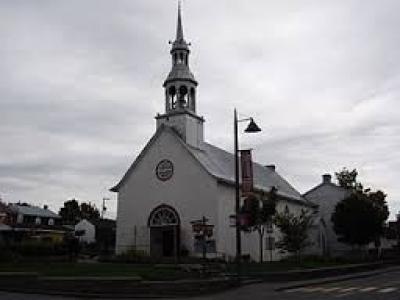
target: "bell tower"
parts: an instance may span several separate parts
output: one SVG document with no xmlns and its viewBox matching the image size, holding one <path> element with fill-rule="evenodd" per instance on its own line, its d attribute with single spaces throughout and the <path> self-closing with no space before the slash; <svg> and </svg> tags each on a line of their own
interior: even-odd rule
<svg viewBox="0 0 400 300">
<path fill-rule="evenodd" d="M 157 128 L 162 124 L 169 126 L 175 129 L 176 131 L 187 144 L 196 148 L 200 148 L 203 141 L 203 128 L 204 118 L 196 115 L 196 91 L 198 83 L 189 68 L 190 43 L 187 43 L 184 38 L 180 2 L 178 8 L 178 17 L 175 41 L 171 42 L 172 46 L 170 53 L 172 62 L 172 67 L 163 85 L 165 92 L 165 113 L 161 115 L 159 113 L 156 117 L 157 123 Z"/>
</svg>

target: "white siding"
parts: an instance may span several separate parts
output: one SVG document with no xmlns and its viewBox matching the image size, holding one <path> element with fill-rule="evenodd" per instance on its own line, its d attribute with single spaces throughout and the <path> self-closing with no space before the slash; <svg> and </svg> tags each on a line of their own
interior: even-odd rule
<svg viewBox="0 0 400 300">
<path fill-rule="evenodd" d="M 75 225 L 75 232 L 83 230 L 84 232 L 84 234 L 83 235 L 79 237 L 79 241 L 82 242 L 91 243 L 95 242 L 95 226 L 87 220 L 85 218 Z"/>
<path fill-rule="evenodd" d="M 147 226 L 148 218 L 152 210 L 162 204 L 170 205 L 178 212 L 181 222 L 181 244 L 192 253 L 193 247 L 193 235 L 190 222 L 203 216 L 207 217 L 212 225 L 217 223 L 217 191 L 216 180 L 206 172 L 203 168 L 191 155 L 174 135 L 165 129 L 157 138 L 136 166 L 119 191 L 118 198 L 117 223 L 117 241 L 116 250 L 118 254 L 133 248 L 136 239 L 136 248 L 149 252 L 149 230 Z M 174 163 L 174 173 L 171 179 L 163 182 L 157 179 L 155 172 L 156 165 L 163 159 L 168 159 Z"/>
<path fill-rule="evenodd" d="M 336 204 L 342 200 L 348 195 L 348 191 L 335 185 L 331 183 L 324 183 L 309 192 L 305 195 L 305 198 L 319 205 L 319 215 L 326 223 L 326 234 L 327 240 L 328 254 L 335 255 L 339 255 L 346 251 L 350 250 L 350 247 L 344 244 L 337 241 L 337 236 L 334 231 L 333 224 L 331 220 L 331 216 L 335 209 Z"/>
</svg>

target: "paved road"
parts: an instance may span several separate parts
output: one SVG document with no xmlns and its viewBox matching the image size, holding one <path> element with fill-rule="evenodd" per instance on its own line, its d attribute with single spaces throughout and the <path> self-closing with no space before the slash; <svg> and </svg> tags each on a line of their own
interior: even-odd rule
<svg viewBox="0 0 400 300">
<path fill-rule="evenodd" d="M 318 284 L 311 286 L 297 288 L 293 288 L 280 291 L 275 290 L 276 286 L 266 283 L 249 285 L 222 293 L 214 295 L 200 297 L 190 298 L 190 300 L 255 300 L 259 299 L 278 300 L 301 300 L 305 299 L 314 300 L 338 299 L 363 300 L 400 300 L 400 270 L 389 272 L 383 270 L 381 274 L 365 278 L 348 280 L 334 283 Z M 0 300 L 70 300 L 79 298 L 70 298 L 54 296 L 30 295 L 17 294 L 0 292 Z"/>
</svg>

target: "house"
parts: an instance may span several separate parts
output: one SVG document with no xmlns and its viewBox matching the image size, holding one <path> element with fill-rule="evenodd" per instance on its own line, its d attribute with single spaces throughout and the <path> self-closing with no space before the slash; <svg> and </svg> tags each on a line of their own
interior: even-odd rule
<svg viewBox="0 0 400 300">
<path fill-rule="evenodd" d="M 3 204 L 3 211 L 6 211 L 7 217 L 7 221 L 6 225 L 9 226 L 9 235 L 12 242 L 18 242 L 31 239 L 54 242 L 58 243 L 62 241 L 65 233 L 67 229 L 61 225 L 61 217 L 50 210 L 45 206 L 42 208 L 24 203 L 16 203 L 12 204 L 8 204 L 5 208 Z"/>
<path fill-rule="evenodd" d="M 351 249 L 349 246 L 338 241 L 338 238 L 333 228 L 333 224 L 331 220 L 332 213 L 333 213 L 338 202 L 340 202 L 351 194 L 351 190 L 346 189 L 332 182 L 332 178 L 330 174 L 323 174 L 321 183 L 311 189 L 302 195 L 303 197 L 309 201 L 318 205 L 318 217 L 324 225 L 324 230 L 319 232 L 320 236 L 318 238 L 319 242 L 324 250 L 324 254 L 334 256 L 339 256 L 344 254 Z"/>
<path fill-rule="evenodd" d="M 206 142 L 204 138 L 204 117 L 197 114 L 197 89 L 198 83 L 189 67 L 190 44 L 184 39 L 181 12 L 179 8 L 176 37 L 171 50 L 172 68 L 163 84 L 165 99 L 165 112 L 156 116 L 156 131 L 122 178 L 111 190 L 118 194 L 116 250 L 118 254 L 133 250 L 141 250 L 154 257 L 178 256 L 182 253 L 193 255 L 200 255 L 193 230 L 192 223 L 205 217 L 214 230 L 209 242 L 208 257 L 220 256 L 230 260 L 235 256 L 236 242 L 235 235 L 236 229 L 230 226 L 230 218 L 235 211 L 235 164 L 234 155 L 216 146 Z M 268 193 L 273 186 L 277 189 L 278 197 L 277 210 L 282 211 L 287 207 L 291 212 L 298 213 L 303 209 L 313 210 L 316 206 L 304 197 L 286 180 L 278 172 L 275 166 L 253 163 L 254 189 L 257 194 Z M 256 233 L 242 233 L 242 254 L 250 256 L 254 261 L 259 257 L 258 237 Z M 273 259 L 280 259 L 283 255 L 273 248 Z M 276 229 L 270 238 L 279 239 L 279 233 Z"/>
<path fill-rule="evenodd" d="M 11 237 L 12 231 L 12 227 L 10 226 L 12 221 L 11 217 L 12 215 L 10 209 L 4 203 L 0 202 L 0 245 L 7 243 Z"/>
<path fill-rule="evenodd" d="M 75 234 L 78 238 L 81 243 L 90 244 L 96 243 L 102 250 L 107 250 L 115 248 L 116 222 L 113 220 L 107 219 L 103 219 L 91 220 L 83 219 L 77 223 L 74 228 Z"/>
<path fill-rule="evenodd" d="M 74 227 L 75 236 L 78 237 L 80 243 L 84 243 L 89 244 L 93 243 L 96 241 L 95 236 L 96 228 L 95 230 L 95 225 L 86 219 L 83 219 L 77 223 Z"/>
</svg>

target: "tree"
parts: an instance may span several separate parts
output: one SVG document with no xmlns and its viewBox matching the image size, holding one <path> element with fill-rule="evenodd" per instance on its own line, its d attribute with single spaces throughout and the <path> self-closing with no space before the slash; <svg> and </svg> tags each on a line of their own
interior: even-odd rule
<svg viewBox="0 0 400 300">
<path fill-rule="evenodd" d="M 245 199 L 245 203 L 242 209 L 242 213 L 248 214 L 248 223 L 242 230 L 249 231 L 256 231 L 259 236 L 259 248 L 260 262 L 263 262 L 263 241 L 265 233 L 265 228 L 267 224 L 272 224 L 272 219 L 276 212 L 277 190 L 275 187 L 272 187 L 268 195 L 263 194 L 259 197 L 255 196 L 257 195 L 250 196 Z"/>
<path fill-rule="evenodd" d="M 362 246 L 374 241 L 377 248 L 380 246 L 380 237 L 384 234 L 385 223 L 389 215 L 388 207 L 385 199 L 387 195 L 381 191 L 372 192 L 370 188 L 364 189 L 363 185 L 357 181 L 358 172 L 355 168 L 351 171 L 343 167 L 342 171 L 335 173 L 339 183 L 339 185 L 351 191 L 350 195 L 337 204 L 331 218 L 334 225 L 334 230 L 338 236 L 338 240 L 353 246 Z"/>
<path fill-rule="evenodd" d="M 343 187 L 347 189 L 358 190 L 363 190 L 363 187 L 361 183 L 357 181 L 357 179 L 358 173 L 356 169 L 354 169 L 350 171 L 346 168 L 344 168 L 340 171 L 335 173 L 335 175 L 338 181 L 339 185 L 339 186 Z"/>
<path fill-rule="evenodd" d="M 360 247 L 368 244 L 371 242 L 377 242 L 384 231 L 386 221 L 389 215 L 389 211 L 385 200 L 386 196 L 382 191 L 371 192 L 370 190 L 363 190 L 359 191 L 354 191 L 346 198 L 337 204 L 331 218 L 334 225 L 334 230 L 338 236 L 338 240 L 353 246 L 356 245 Z"/>
<path fill-rule="evenodd" d="M 300 214 L 296 215 L 290 212 L 287 206 L 284 211 L 285 212 L 277 213 L 275 217 L 275 223 L 280 230 L 282 237 L 280 241 L 278 241 L 277 246 L 280 249 L 291 253 L 295 253 L 298 259 L 300 259 L 301 253 L 306 247 L 312 244 L 308 239 L 309 234 L 308 234 L 313 224 L 313 216 L 306 210 L 302 209 Z"/>
<path fill-rule="evenodd" d="M 100 215 L 99 211 L 96 206 L 91 204 L 90 202 L 88 203 L 83 202 L 79 205 L 78 201 L 76 199 L 72 199 L 64 202 L 64 206 L 60 209 L 59 214 L 62 218 L 63 224 L 74 225 L 82 219 L 95 220 L 99 219 Z"/>
<path fill-rule="evenodd" d="M 83 202 L 83 203 L 80 204 L 80 215 L 81 219 L 94 220 L 98 220 L 100 217 L 100 213 L 99 211 L 93 203 L 93 206 L 90 202 L 88 203 Z"/>
<path fill-rule="evenodd" d="M 72 199 L 65 202 L 64 201 L 64 206 L 60 209 L 59 214 L 61 216 L 63 224 L 74 225 L 80 220 L 80 210 L 78 201 L 74 199 Z"/>
</svg>

